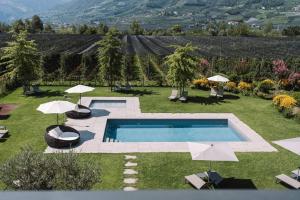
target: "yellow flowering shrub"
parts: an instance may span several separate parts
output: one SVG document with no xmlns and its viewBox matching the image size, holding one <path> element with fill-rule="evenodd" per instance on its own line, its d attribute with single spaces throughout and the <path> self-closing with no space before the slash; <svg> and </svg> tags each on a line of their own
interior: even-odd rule
<svg viewBox="0 0 300 200">
<path fill-rule="evenodd" d="M 249 83 L 242 81 L 238 84 L 238 89 L 241 91 L 248 91 L 252 89 L 252 85 Z"/>
<path fill-rule="evenodd" d="M 233 91 L 237 89 L 237 84 L 234 82 L 228 82 L 227 84 L 226 82 L 225 88 L 229 91 Z"/>
<path fill-rule="evenodd" d="M 197 79 L 193 81 L 193 83 L 196 87 L 209 88 L 209 83 L 208 79 L 204 78 L 200 78 L 202 79 Z"/>
<path fill-rule="evenodd" d="M 272 89 L 274 88 L 275 84 L 275 82 L 269 79 L 267 79 L 263 81 L 259 84 L 258 89 L 259 87 L 259 91 L 266 92 L 267 92 Z"/>
<path fill-rule="evenodd" d="M 288 95 L 277 95 L 273 100 L 273 104 L 281 108 L 282 109 L 289 109 L 294 107 L 295 105 L 296 107 L 297 102 L 294 98 Z"/>
</svg>

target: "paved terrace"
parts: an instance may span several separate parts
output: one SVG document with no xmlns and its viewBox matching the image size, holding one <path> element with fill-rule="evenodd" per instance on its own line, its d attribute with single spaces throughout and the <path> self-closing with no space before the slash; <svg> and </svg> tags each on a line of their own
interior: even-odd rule
<svg viewBox="0 0 300 200">
<path fill-rule="evenodd" d="M 271 152 L 278 151 L 266 141 L 257 133 L 237 118 L 234 114 L 228 113 L 187 113 L 183 114 L 167 113 L 141 113 L 139 99 L 135 97 L 82 97 L 82 104 L 89 107 L 93 99 L 94 100 L 126 100 L 126 106 L 123 108 L 108 108 L 97 110 L 93 110 L 91 119 L 78 120 L 68 119 L 66 125 L 70 126 L 81 132 L 81 143 L 76 147 L 72 148 L 72 151 L 79 153 L 123 153 L 146 152 L 189 152 L 187 143 L 183 142 L 141 142 L 123 143 L 103 142 L 104 135 L 107 119 L 156 119 L 229 119 L 229 125 L 241 133 L 243 137 L 247 138 L 247 141 L 239 142 L 227 142 L 234 150 L 236 152 Z M 66 152 L 71 149 L 60 150 L 49 147 L 47 147 L 44 153 Z"/>
</svg>

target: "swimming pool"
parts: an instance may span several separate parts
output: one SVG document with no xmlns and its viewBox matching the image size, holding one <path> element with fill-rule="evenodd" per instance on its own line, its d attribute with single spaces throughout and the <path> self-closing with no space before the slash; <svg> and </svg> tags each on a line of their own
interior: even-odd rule
<svg viewBox="0 0 300 200">
<path fill-rule="evenodd" d="M 89 107 L 92 109 L 96 109 L 113 108 L 125 108 L 126 106 L 126 100 L 92 100 Z"/>
<path fill-rule="evenodd" d="M 133 142 L 194 142 L 236 142 L 247 141 L 240 133 L 230 126 L 227 119 L 108 119 L 103 140 L 104 141 Z"/>
</svg>

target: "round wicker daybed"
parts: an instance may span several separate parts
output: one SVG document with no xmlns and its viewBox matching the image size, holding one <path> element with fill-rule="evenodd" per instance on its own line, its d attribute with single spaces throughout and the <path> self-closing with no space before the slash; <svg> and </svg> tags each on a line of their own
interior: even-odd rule
<svg viewBox="0 0 300 200">
<path fill-rule="evenodd" d="M 79 143 L 80 139 L 80 133 L 75 129 L 67 126 L 59 125 L 51 125 L 53 126 L 49 126 L 46 130 L 45 136 L 45 140 L 48 145 L 49 146 L 55 148 L 61 148 L 70 147 L 74 146 Z"/>
<path fill-rule="evenodd" d="M 67 112 L 66 115 L 68 118 L 75 119 L 80 119 L 89 118 L 91 115 L 91 111 L 88 107 L 81 105 L 77 105 L 75 110 Z"/>
</svg>

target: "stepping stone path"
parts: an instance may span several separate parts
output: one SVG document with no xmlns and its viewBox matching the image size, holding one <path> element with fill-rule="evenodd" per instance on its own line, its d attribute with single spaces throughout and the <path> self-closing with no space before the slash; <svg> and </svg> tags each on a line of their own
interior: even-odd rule
<svg viewBox="0 0 300 200">
<path fill-rule="evenodd" d="M 125 164 L 125 168 L 123 174 L 124 174 L 124 178 L 123 183 L 124 181 L 124 186 L 123 190 L 126 191 L 135 191 L 139 190 L 135 187 L 134 187 L 138 180 L 136 177 L 136 176 L 138 173 L 137 171 L 132 168 L 138 167 L 136 166 L 139 165 L 135 162 L 131 162 L 132 160 L 136 160 L 137 158 L 137 156 L 129 155 L 125 155 L 125 159 L 126 163 Z"/>
<path fill-rule="evenodd" d="M 137 181 L 137 179 L 135 178 L 125 178 L 124 181 L 125 184 L 135 184 Z"/>
<path fill-rule="evenodd" d="M 126 175 L 134 175 L 138 174 L 138 172 L 132 169 L 125 169 L 123 174 Z"/>
<path fill-rule="evenodd" d="M 128 161 L 125 165 L 125 167 L 136 167 L 137 165 L 137 163 L 133 163 L 129 161 L 129 163 Z"/>
</svg>

